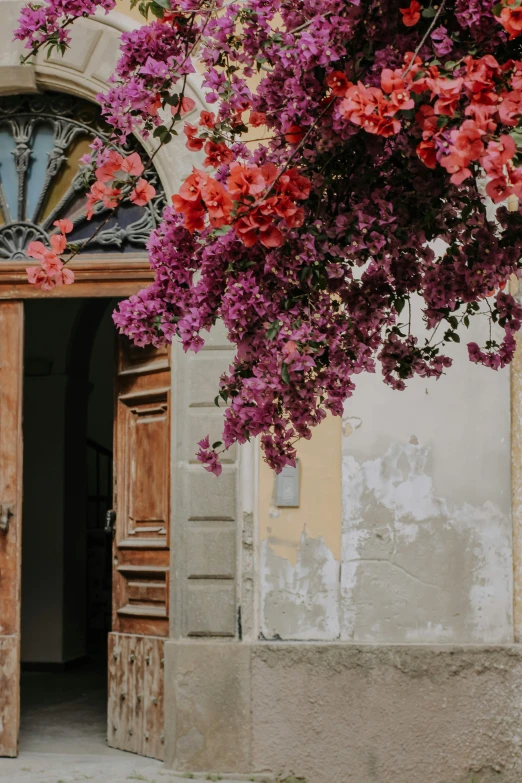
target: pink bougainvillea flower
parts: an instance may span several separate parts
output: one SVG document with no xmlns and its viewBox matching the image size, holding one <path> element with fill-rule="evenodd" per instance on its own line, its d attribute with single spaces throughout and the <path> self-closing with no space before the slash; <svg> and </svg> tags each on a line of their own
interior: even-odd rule
<svg viewBox="0 0 522 783">
<path fill-rule="evenodd" d="M 191 112 L 195 108 L 196 104 L 194 100 L 190 97 L 184 96 L 181 101 L 181 103 L 175 106 L 171 106 L 171 112 L 174 116 L 179 113 L 182 117 L 183 116 Z"/>
<path fill-rule="evenodd" d="M 33 241 L 28 244 L 26 253 L 29 257 L 37 259 L 41 261 L 49 254 L 50 250 L 40 241 Z"/>
<path fill-rule="evenodd" d="M 73 270 L 66 267 L 63 267 L 59 274 L 55 275 L 56 285 L 69 285 L 73 283 L 75 278 Z"/>
<path fill-rule="evenodd" d="M 64 234 L 52 234 L 50 237 L 50 243 L 53 250 L 57 255 L 63 253 L 66 248 L 67 244 L 67 240 Z"/>
<path fill-rule="evenodd" d="M 300 354 L 296 343 L 292 340 L 288 340 L 283 346 L 282 349 L 283 361 L 288 364 L 295 360 L 300 359 Z"/>
<path fill-rule="evenodd" d="M 55 287 L 56 283 L 54 277 L 50 276 L 42 267 L 34 266 L 26 269 L 28 280 L 29 283 L 42 290 L 49 291 Z"/>
<path fill-rule="evenodd" d="M 162 107 L 162 102 L 161 97 L 158 93 L 153 99 L 146 104 L 146 111 L 150 116 L 155 117 L 158 113 L 158 112 Z"/>
<path fill-rule="evenodd" d="M 114 179 L 117 172 L 123 168 L 124 158 L 121 154 L 114 150 L 110 150 L 104 163 L 96 169 L 95 174 L 97 180 L 101 182 L 107 182 Z"/>
<path fill-rule="evenodd" d="M 156 191 L 154 187 L 143 178 L 140 178 L 128 198 L 137 206 L 144 206 L 156 195 Z"/>
<path fill-rule="evenodd" d="M 419 157 L 426 166 L 431 169 L 435 169 L 437 163 L 436 152 L 436 146 L 434 142 L 430 141 L 423 141 L 419 143 L 416 149 L 417 153 Z"/>
<path fill-rule="evenodd" d="M 66 234 L 71 232 L 74 227 L 73 222 L 69 219 L 65 218 L 54 221 L 53 225 L 57 227 L 62 234 Z"/>
<path fill-rule="evenodd" d="M 144 166 L 141 160 L 140 156 L 137 152 L 133 152 L 124 159 L 121 166 L 121 170 L 133 176 L 141 176 L 144 170 Z"/>
</svg>

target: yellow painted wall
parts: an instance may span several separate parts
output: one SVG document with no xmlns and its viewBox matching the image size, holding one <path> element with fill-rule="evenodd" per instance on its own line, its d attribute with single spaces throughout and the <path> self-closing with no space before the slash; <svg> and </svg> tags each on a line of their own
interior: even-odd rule
<svg viewBox="0 0 522 783">
<path fill-rule="evenodd" d="M 142 22 L 144 21 L 144 17 L 140 14 L 137 7 L 131 9 L 129 0 L 116 0 L 116 10 L 121 13 L 131 17 L 137 21 Z"/>
<path fill-rule="evenodd" d="M 314 431 L 312 438 L 308 441 L 303 440 L 298 446 L 298 455 L 300 462 L 300 506 L 296 508 L 275 508 L 275 473 L 262 461 L 260 465 L 259 476 L 259 523 L 261 541 L 267 538 L 274 553 L 286 558 L 295 566 L 303 529 L 310 538 L 322 537 L 336 559 L 340 561 L 341 551 L 341 418 L 329 416 Z"/>
<path fill-rule="evenodd" d="M 303 529 L 312 538 L 322 537 L 336 559 L 340 561 L 341 547 L 341 520 L 342 516 L 341 493 L 341 418 L 329 416 L 314 432 L 310 441 L 302 441 L 298 447 L 301 487 L 299 508 L 274 508 L 275 473 L 260 459 L 259 480 L 259 523 L 261 540 L 268 539 L 272 549 L 295 565 Z M 131 10 L 129 0 L 117 0 L 117 10 L 141 22 L 143 18 L 136 8 Z M 252 129 L 258 134 L 260 129 Z"/>
</svg>

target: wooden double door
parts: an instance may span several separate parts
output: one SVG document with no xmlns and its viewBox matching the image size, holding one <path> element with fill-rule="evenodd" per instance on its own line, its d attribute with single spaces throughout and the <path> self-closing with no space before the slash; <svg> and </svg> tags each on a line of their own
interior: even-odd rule
<svg viewBox="0 0 522 783">
<path fill-rule="evenodd" d="M 109 636 L 108 655 L 108 741 L 111 746 L 155 758 L 163 758 L 164 639 L 168 635 L 169 609 L 170 403 L 170 366 L 168 350 L 138 348 L 119 337 L 117 370 L 115 382 L 114 447 L 114 508 L 106 523 L 113 528 L 112 631 Z M 0 756 L 17 756 L 20 715 L 20 639 L 23 499 L 22 494 L 23 445 L 22 440 L 23 340 L 24 302 L 4 300 L 0 302 Z"/>
</svg>

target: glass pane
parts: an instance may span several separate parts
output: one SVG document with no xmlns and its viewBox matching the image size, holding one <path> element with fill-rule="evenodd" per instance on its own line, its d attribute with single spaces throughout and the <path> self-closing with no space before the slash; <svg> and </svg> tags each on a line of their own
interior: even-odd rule
<svg viewBox="0 0 522 783">
<path fill-rule="evenodd" d="M 32 154 L 29 168 L 27 186 L 27 219 L 33 219 L 35 210 L 43 188 L 45 177 L 49 154 L 52 150 L 54 145 L 53 141 L 54 137 L 52 125 L 42 124 L 37 126 L 34 132 L 32 142 Z"/>
<path fill-rule="evenodd" d="M 16 220 L 17 216 L 17 204 L 18 180 L 14 158 L 15 143 L 13 138 L 9 129 L 5 127 L 0 127 L 0 181 L 2 185 L 3 191 L 12 219 Z"/>
<path fill-rule="evenodd" d="M 69 189 L 75 176 L 78 172 L 80 163 L 80 159 L 85 153 L 90 152 L 91 137 L 85 136 L 77 139 L 71 146 L 67 153 L 67 158 L 52 183 L 41 217 L 42 222 L 48 217 L 60 202 Z"/>
</svg>

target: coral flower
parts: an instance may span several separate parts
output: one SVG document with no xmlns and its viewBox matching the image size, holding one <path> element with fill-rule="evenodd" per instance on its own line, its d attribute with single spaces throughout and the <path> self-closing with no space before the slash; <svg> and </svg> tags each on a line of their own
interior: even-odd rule
<svg viewBox="0 0 522 783">
<path fill-rule="evenodd" d="M 514 7 L 509 7 L 515 5 L 515 0 L 507 0 L 507 3 L 500 13 L 500 21 L 502 25 L 508 33 L 511 40 L 519 36 L 522 31 L 522 6 Z"/>
<path fill-rule="evenodd" d="M 434 141 L 423 141 L 419 143 L 416 149 L 418 155 L 420 159 L 427 167 L 431 169 L 435 169 L 437 161 L 436 156 L 436 147 Z"/>
<path fill-rule="evenodd" d="M 63 253 L 66 248 L 67 244 L 67 240 L 64 234 L 52 234 L 50 237 L 50 243 L 55 253 L 59 254 Z"/>
<path fill-rule="evenodd" d="M 296 145 L 300 143 L 305 135 L 305 132 L 299 125 L 293 124 L 288 127 L 284 134 L 284 138 L 288 144 Z"/>
<path fill-rule="evenodd" d="M 419 21 L 421 17 L 420 10 L 421 6 L 417 0 L 411 0 L 410 6 L 407 8 L 400 8 L 399 10 L 403 17 L 402 20 L 404 25 L 408 27 L 412 27 L 416 25 Z"/>
<path fill-rule="evenodd" d="M 155 196 L 156 192 L 155 188 L 143 178 L 140 178 L 137 183 L 135 188 L 132 191 L 129 197 L 134 204 L 138 206 L 144 206 Z"/>
<path fill-rule="evenodd" d="M 219 228 L 229 223 L 229 218 L 233 204 L 232 200 L 222 184 L 210 178 L 202 190 L 202 194 L 203 200 L 208 210 L 211 225 L 215 228 Z"/>
<path fill-rule="evenodd" d="M 108 154 L 106 162 L 96 169 L 95 174 L 97 180 L 101 182 L 106 182 L 114 179 L 117 172 L 122 169 L 122 167 L 124 160 L 123 156 L 115 150 L 110 150 Z"/>
<path fill-rule="evenodd" d="M 126 172 L 132 176 L 141 176 L 144 170 L 144 166 L 138 153 L 134 152 L 127 156 L 124 160 L 121 166 L 122 171 Z"/>
<path fill-rule="evenodd" d="M 227 182 L 229 192 L 232 198 L 236 200 L 240 200 L 242 196 L 250 196 L 257 197 L 262 193 L 266 186 L 266 182 L 260 170 L 257 166 L 246 166 L 235 162 L 231 167 L 229 176 Z"/>
<path fill-rule="evenodd" d="M 61 233 L 65 234 L 69 233 L 73 230 L 74 226 L 70 219 L 65 218 L 54 221 L 53 225 L 59 229 Z"/>
</svg>

